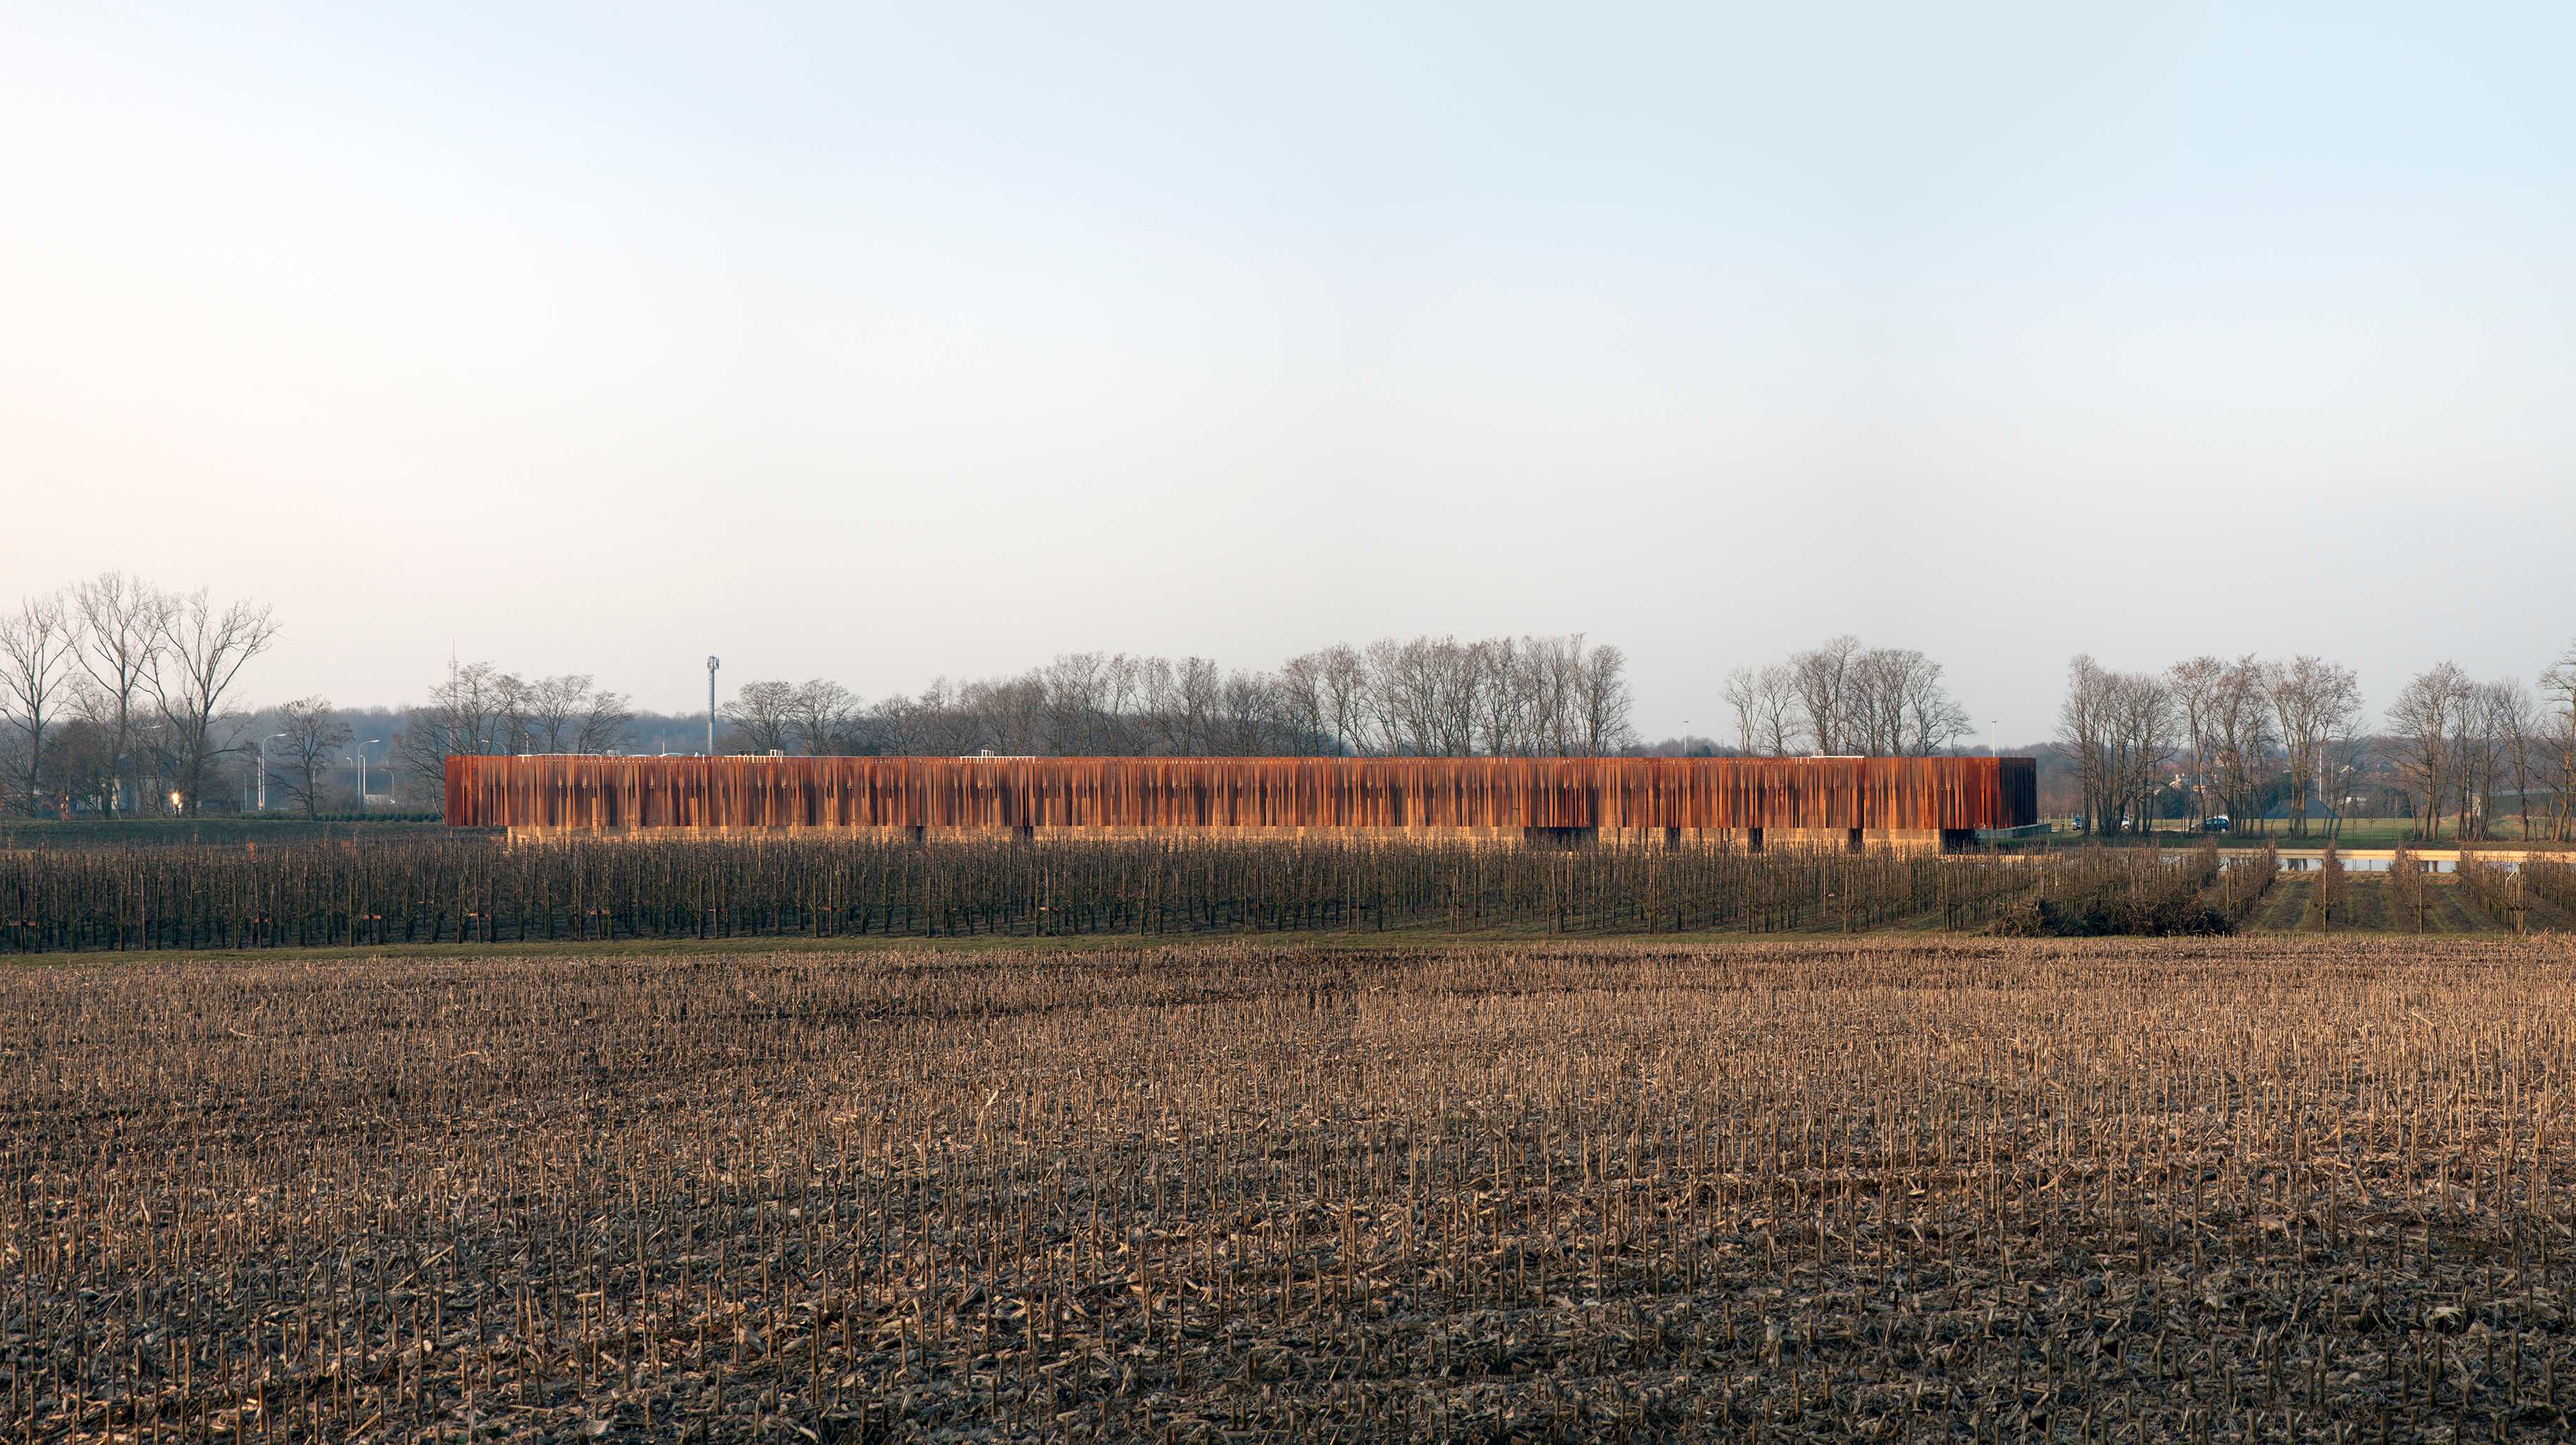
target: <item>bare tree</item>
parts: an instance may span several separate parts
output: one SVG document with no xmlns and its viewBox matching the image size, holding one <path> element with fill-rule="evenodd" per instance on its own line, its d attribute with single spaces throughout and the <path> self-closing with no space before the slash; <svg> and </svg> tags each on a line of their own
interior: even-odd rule
<svg viewBox="0 0 2576 1445">
<path fill-rule="evenodd" d="M 1727 675 L 1722 694 L 1736 722 L 1739 749 L 1748 755 L 1761 753 L 1761 672 L 1751 667 L 1738 667 Z"/>
<path fill-rule="evenodd" d="M 1470 654 L 1474 667 L 1475 734 L 1474 749 L 1489 756 L 1521 756 L 1529 753 L 1529 699 L 1531 679 L 1522 659 L 1520 644 L 1507 636 L 1471 643 Z"/>
<path fill-rule="evenodd" d="M 2391 703 L 2387 716 L 2392 761 L 2418 792 L 2419 836 L 2429 840 L 2438 836 L 2444 785 L 2452 777 L 2456 732 L 2474 687 L 2467 675 L 2453 663 L 2443 662 L 2409 680 Z"/>
<path fill-rule="evenodd" d="M 2306 654 L 2266 669 L 2266 691 L 2287 757 L 2296 807 L 2291 832 L 2303 836 L 2307 833 L 2307 808 L 2316 771 L 2327 743 L 2349 729 L 2350 720 L 2360 709 L 2358 682 L 2352 670 Z"/>
<path fill-rule="evenodd" d="M 1784 756 L 1797 751 L 1799 694 L 1795 674 L 1787 664 L 1773 663 L 1757 669 L 1739 668 L 1729 676 L 1725 696 L 1736 717 L 1740 748 L 1748 755 Z"/>
<path fill-rule="evenodd" d="M 1974 730 L 1966 708 L 1953 697 L 1941 681 L 1942 665 L 1918 654 L 1902 678 L 1903 733 L 1896 751 L 1916 756 L 1929 756 L 1945 751 Z"/>
<path fill-rule="evenodd" d="M 572 751 L 587 754 L 606 753 L 623 747 L 634 716 L 629 695 L 593 687 L 583 702 L 572 742 Z"/>
<path fill-rule="evenodd" d="M 1942 751 L 1971 729 L 1965 709 L 1953 699 L 1941 681 L 1942 665 L 1916 649 L 1882 648 L 1865 651 L 1853 661 L 1846 711 L 1845 737 L 1866 754 L 1876 756 L 1923 756 Z"/>
<path fill-rule="evenodd" d="M 1368 695 L 1380 749 L 1392 755 L 1427 756 L 1437 755 L 1437 683 L 1429 655 L 1430 641 L 1426 637 L 1405 641 L 1384 637 L 1369 644 L 1364 653 L 1368 662 Z"/>
<path fill-rule="evenodd" d="M 1182 658 L 1175 671 L 1177 685 L 1174 695 L 1178 712 L 1176 734 L 1186 742 L 1185 751 L 1191 755 L 1205 754 L 1212 746 L 1216 725 L 1223 707 L 1224 679 L 1219 665 L 1212 659 L 1194 656 Z"/>
<path fill-rule="evenodd" d="M 56 712 L 72 679 L 77 638 L 74 616 L 59 593 L 22 599 L 17 612 L 0 617 L 0 713 L 22 740 L 24 769 L 18 796 L 21 810 L 32 817 L 38 812 L 48 730 L 57 722 Z"/>
<path fill-rule="evenodd" d="M 2328 824 L 2330 833 L 2340 834 L 2344 817 L 2357 802 L 2372 760 L 2377 750 L 2378 740 L 2359 730 L 2360 714 L 2356 713 L 2344 720 L 2326 739 L 2322 751 L 2321 779 L 2330 792 L 2336 815 Z"/>
<path fill-rule="evenodd" d="M 1346 644 L 1337 644 L 1316 655 L 1323 684 L 1330 728 L 1337 751 L 1355 753 L 1369 751 L 1368 667 L 1360 651 Z"/>
<path fill-rule="evenodd" d="M 1138 668 L 1144 751 L 1154 755 L 1187 756 L 1204 754 L 1212 744 L 1212 733 L 1223 706 L 1224 678 L 1214 661 L 1192 655 L 1176 665 L 1163 658 L 1146 658 Z"/>
<path fill-rule="evenodd" d="M 2532 835 L 2530 808 L 2533 779 L 2541 760 L 2542 724 L 2539 708 L 2529 688 L 2517 680 L 2506 679 L 2486 685 L 2503 755 L 2500 766 L 2513 779 L 2521 840 L 2529 841 Z"/>
<path fill-rule="evenodd" d="M 1225 677 L 1212 730 L 1212 748 L 1221 756 L 1264 756 L 1279 752 L 1283 715 L 1278 684 L 1270 675 L 1256 670 L 1236 669 Z"/>
<path fill-rule="evenodd" d="M 1861 648 L 1858 638 L 1846 634 L 1792 658 L 1790 664 L 1796 685 L 1806 731 L 1813 753 L 1834 756 L 1851 752 L 1855 744 L 1846 736 L 1853 662 Z"/>
<path fill-rule="evenodd" d="M 1583 734 L 1583 753 L 1591 757 L 1612 754 L 1632 740 L 1631 714 L 1634 702 L 1625 676 L 1625 653 L 1612 644 L 1596 644 L 1586 653 L 1579 694 Z"/>
<path fill-rule="evenodd" d="M 2571 800 L 2576 800 L 2576 644 L 2571 644 L 2565 655 L 2542 674 L 2540 684 L 2555 715 L 2552 743 L 2556 756 L 2556 775 L 2552 808 L 2552 838 L 2566 842 L 2574 831 L 2570 811 Z"/>
<path fill-rule="evenodd" d="M 47 751 L 51 790 L 66 797 L 88 799 L 94 809 L 104 815 L 116 806 L 117 770 L 112 744 L 112 708 L 104 694 L 85 674 L 74 673 L 67 688 L 68 704 Z M 0 809 L 5 809 L 5 795 L 0 795 Z"/>
<path fill-rule="evenodd" d="M 425 793 L 443 786 L 446 761 L 451 756 L 489 755 L 516 751 L 527 727 L 518 710 L 528 690 L 520 679 L 485 661 L 451 666 L 424 703 L 411 709 L 391 742 L 407 787 Z"/>
<path fill-rule="evenodd" d="M 2076 769 L 2076 794 L 2081 800 L 2079 826 L 2086 832 L 2098 832 L 2102 816 L 2102 798 L 2110 788 L 2110 692 L 2113 677 L 2087 652 L 2079 652 L 2066 667 L 2066 697 L 2058 705 L 2058 753 Z"/>
<path fill-rule="evenodd" d="M 879 748 L 886 753 L 934 756 L 955 756 L 969 754 L 985 744 L 980 721 L 965 708 L 963 690 L 948 678 L 938 677 L 916 697 L 892 696 L 868 710 L 867 723 Z"/>
<path fill-rule="evenodd" d="M 2087 654 L 2070 660 L 2067 690 L 2060 709 L 2056 747 L 2077 771 L 2083 831 L 2101 833 L 2106 815 L 2115 823 L 2117 815 L 2108 802 L 2115 787 L 2112 740 L 2114 728 L 2113 693 L 2117 679 Z"/>
<path fill-rule="evenodd" d="M 105 811 L 113 815 L 124 801 L 120 796 L 130 780 L 137 802 L 142 792 L 139 769 L 132 767 L 138 714 L 157 661 L 165 600 L 155 589 L 126 574 L 110 570 L 72 588 L 72 604 L 80 625 L 79 663 L 97 691 L 98 719 L 107 735 L 111 780 L 103 798 Z"/>
<path fill-rule="evenodd" d="M 1044 677 L 1034 670 L 1018 675 L 982 680 L 965 685 L 960 692 L 961 705 L 973 715 L 989 749 L 1006 756 L 1031 756 L 1046 750 L 1047 695 Z"/>
<path fill-rule="evenodd" d="M 350 743 L 354 735 L 347 722 L 340 720 L 327 697 L 311 696 L 284 704 L 280 709 L 281 734 L 281 786 L 288 796 L 302 806 L 309 820 L 318 816 L 324 777 L 338 749 Z"/>
<path fill-rule="evenodd" d="M 2216 748 L 2219 785 L 2231 826 L 2242 822 L 2260 777 L 2268 767 L 2271 741 L 2266 667 L 2250 653 L 2227 664 L 2215 684 L 2208 702 L 2209 712 L 2206 724 L 2211 744 Z"/>
<path fill-rule="evenodd" d="M 158 712 L 166 726 L 173 776 L 185 812 L 193 817 L 200 809 L 207 775 L 224 748 L 214 732 L 226 700 L 243 667 L 268 649 L 279 629 L 267 605 L 238 600 L 218 608 L 205 587 L 170 598 L 160 614 L 158 658 L 150 680 Z"/>
<path fill-rule="evenodd" d="M 845 687 L 828 679 L 810 679 L 796 689 L 790 703 L 790 735 L 798 749 L 808 756 L 827 756 L 847 751 L 853 724 L 859 710 L 859 700 Z"/>
<path fill-rule="evenodd" d="M 1921 653 L 1906 649 L 1872 648 L 1854 655 L 1847 673 L 1841 728 L 1846 750 L 1872 756 L 1896 755 L 1904 750 L 1907 691 L 1916 665 L 1930 665 Z"/>
<path fill-rule="evenodd" d="M 2493 799 L 2500 778 L 2511 771 L 2510 751 L 2514 730 L 2517 683 L 2501 681 L 2473 685 L 2461 712 L 2456 738 L 2458 793 L 2463 838 L 2468 837 L 2472 828 L 2480 839 L 2492 837 Z M 2528 707 L 2527 693 L 2521 701 Z"/>
<path fill-rule="evenodd" d="M 2213 726 L 2220 689 L 2227 672 L 2227 664 L 2217 657 L 2205 655 L 2172 665 L 2166 677 L 2183 726 L 2184 743 L 2191 760 L 2195 824 L 2205 823 L 2211 814 L 2211 801 L 2214 793 L 2213 764 L 2214 753 Z"/>
<path fill-rule="evenodd" d="M 516 701 L 521 733 L 520 750 L 544 753 L 589 752 L 606 750 L 588 746 L 591 719 L 599 697 L 590 674 L 565 674 L 535 679 L 517 690 Z"/>
<path fill-rule="evenodd" d="M 2112 751 L 2107 774 L 2113 781 L 2115 822 L 2124 815 L 2135 832 L 2152 832 L 2154 797 L 2160 789 L 2160 777 L 2171 761 L 2174 710 L 2169 689 L 2159 674 L 2121 674 L 2114 678 L 2109 697 L 2109 735 Z"/>
<path fill-rule="evenodd" d="M 1476 753 L 1478 728 L 1482 712 L 1480 693 L 1487 680 L 1482 658 L 1475 644 L 1460 644 L 1455 638 L 1445 637 L 1432 644 L 1429 655 L 1435 747 L 1442 756 L 1467 756 Z"/>
<path fill-rule="evenodd" d="M 1530 752 L 1534 755 L 1567 756 L 1580 752 L 1579 718 L 1584 666 L 1584 638 L 1582 633 L 1527 639 L 1523 647 L 1531 700 Z"/>
<path fill-rule="evenodd" d="M 733 730 L 736 749 L 750 753 L 785 752 L 795 725 L 796 685 L 780 680 L 755 680 L 741 685 L 734 700 L 723 707 L 723 717 Z"/>
<path fill-rule="evenodd" d="M 1322 653 L 1310 653 L 1291 658 L 1280 668 L 1277 685 L 1284 725 L 1294 734 L 1296 751 L 1332 756 L 1339 752 L 1333 724 L 1330 689 Z"/>
<path fill-rule="evenodd" d="M 1111 741 L 1117 726 L 1111 697 L 1126 659 L 1097 652 L 1060 655 L 1043 670 L 1048 751 L 1073 756 L 1111 755 L 1119 751 Z"/>
</svg>

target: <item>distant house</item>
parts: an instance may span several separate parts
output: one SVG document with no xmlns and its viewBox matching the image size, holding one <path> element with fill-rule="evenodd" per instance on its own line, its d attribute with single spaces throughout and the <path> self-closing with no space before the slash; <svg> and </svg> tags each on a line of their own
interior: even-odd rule
<svg viewBox="0 0 2576 1445">
<path fill-rule="evenodd" d="M 2313 821 L 2331 821 L 2339 819 L 2339 814 L 2319 800 L 2309 799 L 2301 803 L 2285 801 L 2276 805 L 2263 815 L 2266 821 L 2285 821 L 2303 817 Z"/>
</svg>

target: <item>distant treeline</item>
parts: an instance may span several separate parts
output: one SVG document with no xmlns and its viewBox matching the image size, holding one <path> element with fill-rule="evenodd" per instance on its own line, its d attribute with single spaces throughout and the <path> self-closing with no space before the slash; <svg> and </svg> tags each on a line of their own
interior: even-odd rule
<svg viewBox="0 0 2576 1445">
<path fill-rule="evenodd" d="M 1274 670 L 1226 668 L 1211 660 L 1092 652 L 1068 654 L 1024 673 L 961 682 L 940 678 L 918 693 L 867 700 L 832 679 L 750 680 L 735 687 L 716 720 L 715 752 L 829 755 L 1184 756 L 1556 756 L 1612 754 L 1634 744 L 1633 704 L 1622 650 L 1575 635 L 1458 641 L 1452 638 L 1384 639 L 1363 648 L 1339 645 L 1291 658 Z M 579 673 L 529 680 L 486 662 L 453 667 L 403 723 L 395 755 L 411 778 L 436 777 L 447 755 L 538 752 L 705 751 L 705 721 L 640 715 Z"/>
<path fill-rule="evenodd" d="M 2516 678 L 2479 681 L 2446 660 L 2408 679 L 2371 730 L 2355 671 L 2324 658 L 2195 657 L 2156 671 L 2114 672 L 2086 654 L 2071 660 L 2055 750 L 2066 764 L 2055 803 L 2095 833 L 2142 832 L 2161 819 L 2225 817 L 2240 827 L 2259 810 L 2282 812 L 2289 834 L 2325 830 L 2344 814 L 2413 816 L 2417 835 L 2497 838 L 2510 798 L 2514 835 L 2567 840 L 2576 829 L 2576 647 L 2539 674 L 2540 693 Z M 2043 808 L 2052 801 L 2044 775 Z"/>
</svg>

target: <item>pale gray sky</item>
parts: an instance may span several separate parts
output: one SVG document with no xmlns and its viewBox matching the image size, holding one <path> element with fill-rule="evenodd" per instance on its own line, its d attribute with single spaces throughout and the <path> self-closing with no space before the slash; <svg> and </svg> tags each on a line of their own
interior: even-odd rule
<svg viewBox="0 0 2576 1445">
<path fill-rule="evenodd" d="M 696 706 L 710 650 L 733 680 L 827 674 L 871 696 L 1086 648 L 1208 654 L 1238 665 L 1377 634 L 1587 631 L 1630 650 L 1645 731 L 1718 730 L 1722 674 L 1843 630 L 1941 657 L 1972 711 L 2018 741 L 2046 731 L 2070 652 L 2146 667 L 2199 651 L 2323 652 L 2359 667 L 2373 709 L 2426 662 L 2529 677 L 2576 636 L 2576 226 L 2576 13 L 2563 6 L 987 6 L 9 5 L 0 30 L 0 595 L 117 567 L 275 602 L 287 635 L 248 680 L 256 699 L 410 700 L 457 648 L 525 670 L 589 670 L 653 707 Z"/>
</svg>

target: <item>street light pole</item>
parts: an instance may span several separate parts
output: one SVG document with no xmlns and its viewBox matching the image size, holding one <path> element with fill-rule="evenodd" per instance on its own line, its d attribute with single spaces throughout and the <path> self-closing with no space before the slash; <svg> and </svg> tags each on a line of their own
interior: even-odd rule
<svg viewBox="0 0 2576 1445">
<path fill-rule="evenodd" d="M 707 659 L 709 690 L 709 702 L 707 720 L 707 738 L 706 755 L 711 758 L 715 756 L 717 677 L 720 661 L 718 657 L 710 655 Z"/>
<path fill-rule="evenodd" d="M 265 745 L 267 741 L 290 736 L 282 733 L 267 735 L 261 739 L 258 746 L 257 789 L 256 811 L 264 812 L 266 808 L 266 785 L 267 767 Z"/>
<path fill-rule="evenodd" d="M 364 752 L 365 747 L 381 743 L 382 739 L 371 739 L 357 745 L 356 752 L 358 766 L 357 815 L 363 819 L 367 798 L 367 762 Z"/>
</svg>

